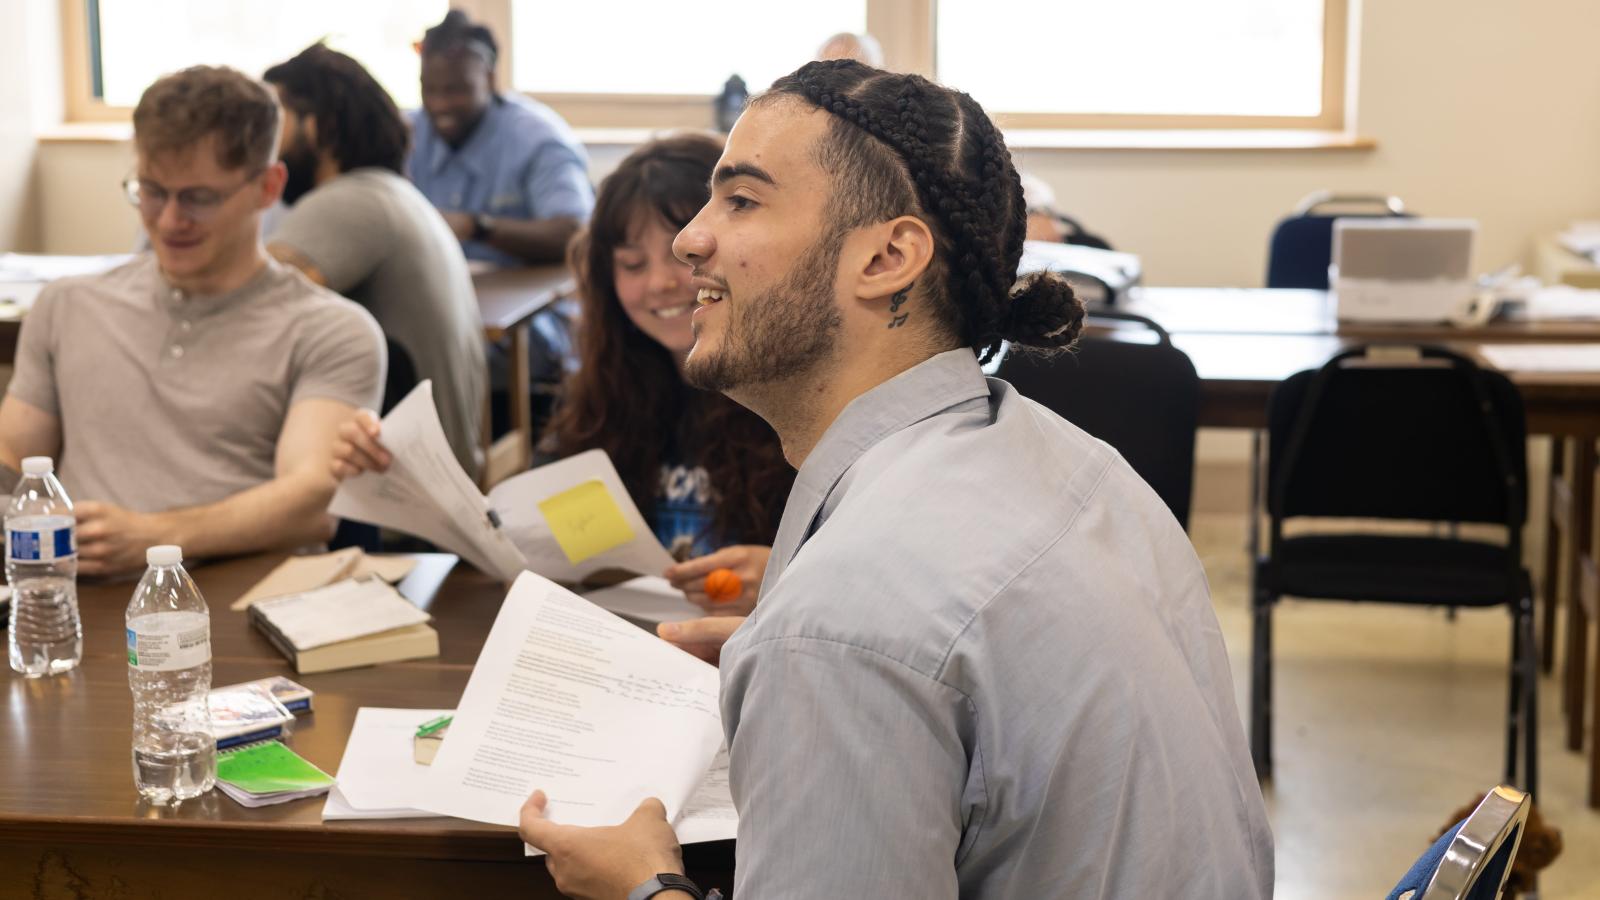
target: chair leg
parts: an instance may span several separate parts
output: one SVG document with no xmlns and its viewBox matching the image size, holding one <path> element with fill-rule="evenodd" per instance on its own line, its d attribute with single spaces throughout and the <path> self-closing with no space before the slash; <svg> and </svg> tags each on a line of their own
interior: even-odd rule
<svg viewBox="0 0 1600 900">
<path fill-rule="evenodd" d="M 1252 759 L 1259 779 L 1264 782 L 1272 778 L 1272 648 L 1272 597 L 1256 590 L 1252 595 L 1253 616 L 1251 668 L 1251 695 L 1250 736 Z"/>
<path fill-rule="evenodd" d="M 1525 693 L 1523 728 L 1525 745 L 1524 752 L 1525 792 L 1538 799 L 1538 687 L 1538 648 L 1535 640 L 1534 617 L 1530 597 L 1527 611 L 1523 617 L 1524 679 L 1523 689 Z"/>
<path fill-rule="evenodd" d="M 1523 615 L 1513 607 L 1510 629 L 1510 647 L 1508 675 L 1504 783 L 1515 785 L 1519 783 L 1519 745 L 1520 729 L 1526 707 L 1525 682 L 1523 671 L 1524 648 L 1523 643 Z"/>
<path fill-rule="evenodd" d="M 1248 468 L 1248 489 L 1247 556 L 1253 566 L 1260 555 L 1260 539 L 1264 472 L 1262 467 L 1263 447 L 1266 432 L 1259 430 L 1251 431 L 1251 441 Z"/>
<path fill-rule="evenodd" d="M 1550 446 L 1549 485 L 1547 492 L 1547 508 L 1544 520 L 1545 532 L 1543 562 L 1537 587 L 1541 619 L 1539 632 L 1541 672 L 1548 675 L 1552 672 L 1556 649 L 1555 636 L 1561 572 L 1560 563 L 1563 537 L 1562 529 L 1555 520 L 1558 488 L 1563 476 L 1565 456 L 1565 438 L 1553 437 Z"/>
</svg>

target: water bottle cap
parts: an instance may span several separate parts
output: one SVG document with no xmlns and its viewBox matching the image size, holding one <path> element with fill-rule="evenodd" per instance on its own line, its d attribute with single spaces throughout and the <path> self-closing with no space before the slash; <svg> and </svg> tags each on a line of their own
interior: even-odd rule
<svg viewBox="0 0 1600 900">
<path fill-rule="evenodd" d="M 41 476 L 51 474 L 53 470 L 53 461 L 51 457 L 43 456 L 26 457 L 22 461 L 22 473 L 29 476 Z"/>
<path fill-rule="evenodd" d="M 183 560 L 181 547 L 174 545 L 163 545 L 147 548 L 147 565 L 154 567 L 163 567 L 179 565 Z"/>
</svg>

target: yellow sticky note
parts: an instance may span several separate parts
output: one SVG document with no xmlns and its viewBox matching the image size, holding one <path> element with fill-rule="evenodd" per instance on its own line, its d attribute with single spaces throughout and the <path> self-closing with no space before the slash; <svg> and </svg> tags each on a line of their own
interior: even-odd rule
<svg viewBox="0 0 1600 900">
<path fill-rule="evenodd" d="M 575 565 L 633 540 L 635 536 L 618 505 L 600 480 L 590 480 L 538 503 L 539 507 L 560 547 L 571 563 Z"/>
</svg>

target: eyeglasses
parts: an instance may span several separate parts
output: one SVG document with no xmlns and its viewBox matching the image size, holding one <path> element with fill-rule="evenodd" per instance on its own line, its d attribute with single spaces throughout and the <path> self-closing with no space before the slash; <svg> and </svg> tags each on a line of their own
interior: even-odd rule
<svg viewBox="0 0 1600 900">
<path fill-rule="evenodd" d="M 264 172 L 265 168 L 254 171 L 233 188 L 225 191 L 204 187 L 192 187 L 179 190 L 175 195 L 154 182 L 130 175 L 122 183 L 126 198 L 147 220 L 159 217 L 170 200 L 175 200 L 180 215 L 197 223 L 204 223 L 214 216 L 221 206 Z"/>
</svg>

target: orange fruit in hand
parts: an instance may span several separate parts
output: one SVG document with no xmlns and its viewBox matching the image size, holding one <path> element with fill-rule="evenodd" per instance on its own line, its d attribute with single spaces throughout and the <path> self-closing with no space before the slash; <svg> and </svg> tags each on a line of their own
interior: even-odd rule
<svg viewBox="0 0 1600 900">
<path fill-rule="evenodd" d="M 739 599 L 743 591 L 742 581 L 736 573 L 726 567 L 713 570 L 706 578 L 705 587 L 706 593 L 713 603 L 723 604 L 733 602 Z"/>
</svg>

